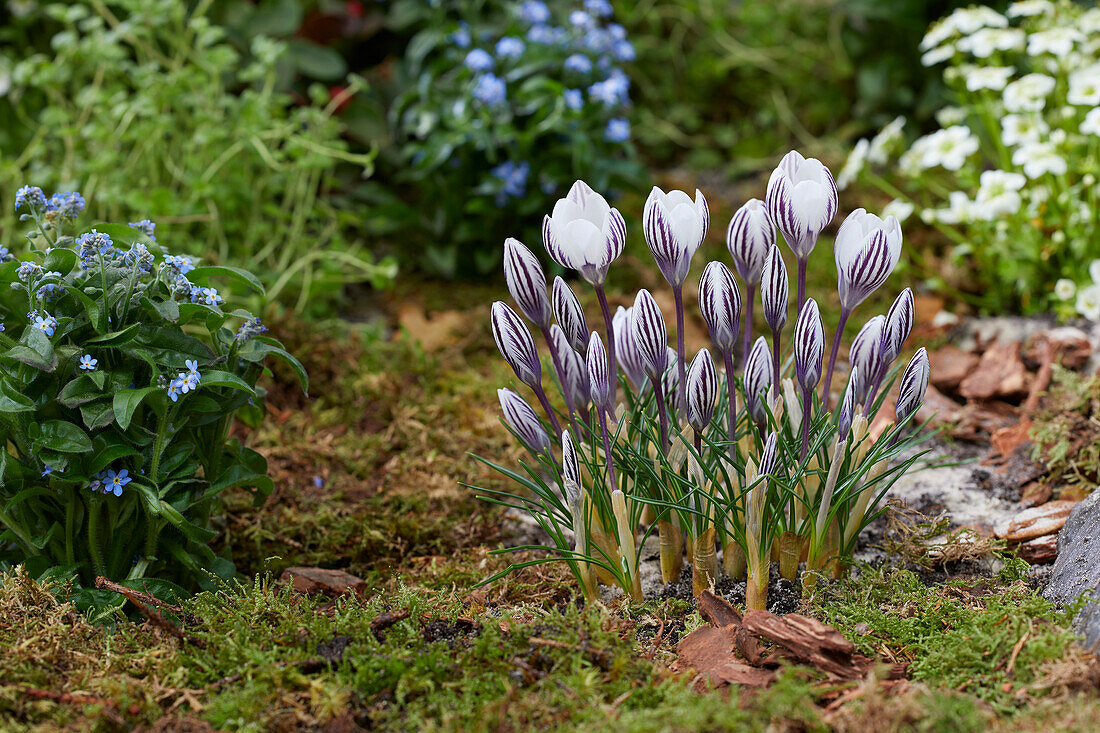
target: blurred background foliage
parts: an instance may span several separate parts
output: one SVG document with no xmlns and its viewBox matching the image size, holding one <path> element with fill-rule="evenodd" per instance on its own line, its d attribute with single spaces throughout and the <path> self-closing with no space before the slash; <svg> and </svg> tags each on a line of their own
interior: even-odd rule
<svg viewBox="0 0 1100 733">
<path fill-rule="evenodd" d="M 575 34 L 562 36 L 555 48 L 531 40 L 531 25 L 570 29 L 569 15 L 583 0 L 549 0 L 550 19 L 534 24 L 520 12 L 524 3 L 495 0 L 88 0 L 66 3 L 7 0 L 0 35 L 0 193 L 6 201 L 21 183 L 84 191 L 98 218 L 152 217 L 175 247 L 217 262 L 254 268 L 284 303 L 320 314 L 335 312 L 349 283 L 385 287 L 400 267 L 442 277 L 468 277 L 496 271 L 502 237 L 512 234 L 538 244 L 538 221 L 576 176 L 610 192 L 645 193 L 651 173 L 689 168 L 710 188 L 731 185 L 768 169 L 791 146 L 838 166 L 852 141 L 901 113 L 923 124 L 943 101 L 940 75 L 921 66 L 917 46 L 928 24 L 964 3 L 953 0 L 615 0 L 611 17 L 595 19 L 602 29 L 617 27 L 634 51 L 622 57 Z M 486 48 L 508 90 L 505 106 L 489 109 L 472 95 L 482 75 L 464 64 L 472 48 Z M 617 106 L 597 103 L 583 84 L 607 78 L 621 68 L 630 90 Z M 563 72 L 564 58 L 580 50 L 596 67 L 587 82 Z M 503 59 L 494 45 L 505 35 L 524 41 L 525 56 Z M 571 85 L 584 93 L 584 107 L 571 110 L 562 96 Z M 457 42 L 460 29 L 472 34 L 469 50 Z M 0 225 L 10 233 L 13 214 L 5 208 Z M 607 127 L 622 116 L 630 126 Z"/>
</svg>

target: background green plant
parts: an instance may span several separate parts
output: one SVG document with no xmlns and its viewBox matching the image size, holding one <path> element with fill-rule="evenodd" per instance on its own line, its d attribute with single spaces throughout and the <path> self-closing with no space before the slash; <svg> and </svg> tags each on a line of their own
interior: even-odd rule
<svg viewBox="0 0 1100 733">
<path fill-rule="evenodd" d="M 228 435 L 237 414 L 254 423 L 263 418 L 256 384 L 270 355 L 290 362 L 306 387 L 302 366 L 273 339 L 261 336 L 250 313 L 221 309 L 221 296 L 211 289 L 192 289 L 218 278 L 263 293 L 257 278 L 241 269 L 209 266 L 190 269 L 153 254 L 155 240 L 131 226 L 103 225 L 77 239 L 62 229 L 68 219 L 33 206 L 32 250 L 0 264 L 0 347 L 0 446 L 0 569 L 23 563 L 31 574 L 75 575 L 86 588 L 99 576 L 143 583 L 156 590 L 209 585 L 208 573 L 230 579 L 235 571 L 229 559 L 216 556 L 208 545 L 217 535 L 211 525 L 223 491 L 234 486 L 248 488 L 260 504 L 273 489 L 265 458 Z M 169 383 L 186 370 L 198 371 L 202 378 L 194 390 L 171 399 Z M 129 475 L 117 493 L 106 490 L 110 471 Z M 252 327 L 234 331 L 238 322 Z M 38 327 L 45 317 L 53 326 Z"/>
<path fill-rule="evenodd" d="M 343 168 L 356 179 L 372 173 L 374 150 L 352 152 L 341 136 L 343 126 L 336 113 L 341 103 L 364 86 L 356 77 L 336 99 L 320 84 L 308 88 L 308 100 L 279 91 L 279 60 L 299 47 L 253 36 L 246 56 L 227 41 L 225 31 L 205 17 L 211 2 L 188 3 L 183 0 L 86 0 L 78 3 L 38 5 L 5 27 L 5 45 L 16 61 L 11 68 L 11 89 L 0 101 L 0 197 L 10 201 L 17 186 L 30 179 L 48 188 L 82 190 L 92 203 L 91 215 L 104 221 L 135 213 L 156 218 L 165 233 L 189 245 L 189 252 L 255 270 L 269 285 L 272 298 L 297 295 L 297 308 L 324 308 L 347 282 L 364 281 L 383 286 L 395 275 L 392 263 L 377 263 L 363 245 L 348 234 L 357 212 L 338 208 L 328 196 Z M 14 215 L 6 208 L 0 226 L 11 232 Z"/>
</svg>

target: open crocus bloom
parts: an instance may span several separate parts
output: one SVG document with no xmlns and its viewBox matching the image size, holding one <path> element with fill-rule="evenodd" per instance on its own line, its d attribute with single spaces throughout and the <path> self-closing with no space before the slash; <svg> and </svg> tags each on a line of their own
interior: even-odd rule
<svg viewBox="0 0 1100 733">
<path fill-rule="evenodd" d="M 552 214 L 544 217 L 543 226 L 544 244 L 549 255 L 561 266 L 576 270 L 593 286 L 602 285 L 610 265 L 621 253 L 625 242 L 626 230 L 625 221 L 617 209 L 610 207 L 606 200 L 582 181 L 576 181 L 565 198 L 559 199 L 555 205 Z"/>
<path fill-rule="evenodd" d="M 812 158 L 807 159 L 796 151 L 790 151 L 782 160 L 770 177 L 766 195 L 766 202 L 771 218 L 797 257 L 802 261 L 812 252 L 819 234 L 831 222 L 837 211 L 838 193 L 832 174 L 819 160 Z"/>
<path fill-rule="evenodd" d="M 709 213 L 706 201 L 701 192 L 696 190 L 694 202 L 684 191 L 674 190 L 667 193 L 654 186 L 647 200 L 643 215 L 644 228 L 646 241 L 658 265 L 666 279 L 673 287 L 680 287 L 687 277 L 692 257 L 705 238 L 709 225 Z"/>
<path fill-rule="evenodd" d="M 893 216 L 888 216 L 885 221 L 861 208 L 852 212 L 841 226 L 834 244 L 841 306 L 849 311 L 854 308 L 885 282 L 899 260 L 902 244 L 902 235 L 899 221 Z"/>
</svg>

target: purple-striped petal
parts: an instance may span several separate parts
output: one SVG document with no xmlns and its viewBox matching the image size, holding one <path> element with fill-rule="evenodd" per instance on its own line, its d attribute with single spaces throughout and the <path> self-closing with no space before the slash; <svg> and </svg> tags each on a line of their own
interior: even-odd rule
<svg viewBox="0 0 1100 733">
<path fill-rule="evenodd" d="M 783 159 L 770 177 L 765 200 L 769 215 L 775 225 L 783 234 L 788 245 L 799 259 L 804 260 L 812 252 L 819 234 L 831 221 L 837 212 L 838 196 L 835 182 L 831 173 L 819 160 L 803 158 L 797 151 L 791 151 Z"/>
<path fill-rule="evenodd" d="M 887 370 L 901 352 L 913 326 L 915 314 L 915 306 L 913 294 L 911 288 L 906 288 L 901 292 L 892 305 L 886 316 L 881 345 L 883 356 L 882 368 Z"/>
<path fill-rule="evenodd" d="M 572 348 L 579 353 L 584 353 L 587 345 L 589 330 L 583 309 L 576 295 L 559 275 L 555 279 L 552 290 L 552 309 L 556 320 L 567 337 Z"/>
<path fill-rule="evenodd" d="M 896 418 L 900 422 L 908 418 L 918 410 L 922 403 L 929 379 L 930 367 L 925 347 L 921 347 L 916 353 L 906 368 L 901 379 L 896 407 Z"/>
<path fill-rule="evenodd" d="M 824 349 L 824 334 L 818 306 L 813 298 L 808 298 L 799 314 L 796 324 L 794 336 L 794 354 L 796 379 L 802 390 L 811 391 L 821 378 Z"/>
<path fill-rule="evenodd" d="M 778 446 L 777 445 L 777 434 L 774 431 L 769 433 L 757 467 L 757 476 L 770 476 L 774 473 L 776 463 Z"/>
<path fill-rule="evenodd" d="M 631 329 L 635 345 L 641 358 L 641 362 L 647 376 L 654 382 L 662 377 L 668 366 L 668 350 L 666 325 L 660 309 L 650 293 L 644 289 L 637 294 L 631 315 Z"/>
<path fill-rule="evenodd" d="M 754 287 L 759 284 L 767 257 L 776 243 L 776 232 L 764 203 L 758 199 L 751 199 L 735 212 L 728 225 L 726 236 L 726 243 L 738 273 L 747 286 Z"/>
<path fill-rule="evenodd" d="M 666 349 L 667 355 L 667 367 L 661 381 L 663 391 L 671 409 L 675 415 L 682 416 L 686 414 L 686 395 L 679 390 L 679 358 L 675 349 L 669 347 Z"/>
<path fill-rule="evenodd" d="M 690 269 L 691 259 L 701 244 L 709 225 L 709 213 L 702 193 L 697 190 L 694 202 L 682 191 L 674 190 L 666 193 L 654 186 L 644 206 L 643 219 L 645 239 L 659 267 L 667 281 L 674 287 L 682 286 Z"/>
<path fill-rule="evenodd" d="M 580 464 L 579 459 L 571 433 L 566 429 L 562 434 L 562 466 L 563 480 L 567 482 L 571 481 L 579 487 L 582 486 Z"/>
<path fill-rule="evenodd" d="M 609 206 L 604 198 L 581 181 L 576 181 L 566 197 L 557 201 L 552 212 L 543 219 L 543 241 L 549 255 L 561 266 L 577 270 L 586 281 L 595 286 L 603 283 L 610 265 L 622 252 L 626 235 L 625 220 L 617 210 Z"/>
<path fill-rule="evenodd" d="M 856 404 L 865 404 L 873 382 L 883 366 L 882 342 L 885 320 L 884 316 L 876 315 L 863 326 L 852 342 L 849 353 L 849 362 L 854 374 L 857 369 L 860 376 L 851 389 Z"/>
<path fill-rule="evenodd" d="M 504 417 L 509 426 L 514 430 L 526 447 L 537 454 L 549 454 L 550 446 L 550 440 L 545 428 L 535 412 L 516 392 L 506 388 L 498 389 L 498 397 Z"/>
<path fill-rule="evenodd" d="M 834 252 L 838 275 L 838 287 L 842 307 L 852 310 L 885 282 L 899 260 L 902 246 L 902 237 L 900 225 L 895 217 L 889 215 L 885 221 L 861 208 L 850 213 L 841 226 L 834 243 Z"/>
<path fill-rule="evenodd" d="M 697 431 L 702 431 L 711 423 L 718 394 L 718 382 L 717 371 L 709 351 L 701 349 L 692 361 L 687 375 L 686 394 L 688 422 Z"/>
<path fill-rule="evenodd" d="M 588 344 L 586 360 L 588 378 L 592 402 L 595 407 L 605 413 L 611 411 L 611 388 L 607 352 L 599 335 L 593 331 Z"/>
<path fill-rule="evenodd" d="M 590 394 L 587 370 L 584 360 L 570 345 L 567 338 L 562 330 L 556 323 L 550 326 L 550 347 L 557 357 L 558 362 L 563 370 L 564 389 L 568 390 L 574 405 L 578 409 L 583 409 L 588 403 L 590 399 Z"/>
<path fill-rule="evenodd" d="M 634 342 L 631 324 L 631 315 L 633 308 L 624 308 L 620 306 L 613 317 L 613 326 L 615 345 L 616 360 L 619 367 L 630 382 L 636 393 L 640 393 L 647 381 L 646 375 L 641 356 Z"/>
<path fill-rule="evenodd" d="M 778 247 L 773 247 L 765 263 L 760 286 L 763 311 L 765 319 L 771 329 L 778 334 L 787 322 L 787 312 L 789 293 L 789 284 L 785 265 Z"/>
<path fill-rule="evenodd" d="M 748 409 L 753 420 L 758 424 L 762 424 L 767 418 L 766 405 L 767 395 L 772 383 L 772 371 L 771 358 L 768 343 L 764 337 L 759 337 L 755 342 L 744 368 L 743 381 Z"/>
<path fill-rule="evenodd" d="M 712 340 L 722 354 L 727 355 L 732 353 L 738 337 L 741 308 L 741 298 L 733 275 L 724 264 L 716 261 L 708 264 L 700 280 L 699 289 L 699 306 Z"/>
<path fill-rule="evenodd" d="M 542 330 L 549 327 L 551 315 L 550 301 L 547 295 L 547 282 L 540 263 L 537 258 L 525 245 L 513 238 L 507 238 L 504 244 L 504 271 L 507 287 L 522 313 Z"/>
<path fill-rule="evenodd" d="M 536 390 L 540 388 L 541 376 L 541 364 L 535 344 L 530 332 L 518 315 L 502 301 L 497 301 L 492 304 L 491 321 L 492 331 L 498 348 L 503 356 L 513 369 L 520 381 Z"/>
</svg>

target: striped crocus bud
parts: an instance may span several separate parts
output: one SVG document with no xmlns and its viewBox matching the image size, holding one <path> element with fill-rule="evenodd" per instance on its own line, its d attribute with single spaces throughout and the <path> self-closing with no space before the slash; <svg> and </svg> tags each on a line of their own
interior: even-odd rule
<svg viewBox="0 0 1100 733">
<path fill-rule="evenodd" d="M 895 216 L 889 216 L 884 220 L 860 208 L 850 213 L 839 229 L 834 245 L 835 260 L 838 273 L 838 287 L 842 309 L 852 310 L 883 284 L 898 262 L 902 246 L 902 235 L 900 225 Z"/>
<path fill-rule="evenodd" d="M 799 260 L 805 260 L 813 250 L 818 236 L 832 220 L 836 213 L 838 204 L 838 195 L 835 182 L 828 168 L 816 159 L 804 157 L 796 151 L 791 151 L 782 160 L 769 179 L 765 200 L 770 217 L 777 228 L 782 232 L 787 243 Z"/>
<path fill-rule="evenodd" d="M 604 197 L 594 191 L 584 181 L 576 181 L 565 198 L 557 200 L 551 215 L 544 216 L 543 225 L 544 245 L 550 257 L 561 266 L 578 271 L 585 280 L 594 286 L 603 285 L 610 264 L 621 254 L 625 242 L 626 232 L 625 222 L 619 211 L 608 204 Z"/>
<path fill-rule="evenodd" d="M 926 349 L 922 346 L 916 353 L 906 368 L 902 376 L 896 406 L 896 417 L 899 422 L 909 418 L 918 410 L 922 403 L 928 383 L 930 369 Z"/>
<path fill-rule="evenodd" d="M 877 314 L 863 326 L 852 342 L 849 353 L 849 362 L 854 374 L 857 369 L 860 376 L 848 390 L 853 393 L 855 404 L 865 404 L 872 384 L 883 365 L 882 344 L 885 317 Z"/>
<path fill-rule="evenodd" d="M 581 480 L 581 473 L 579 459 L 571 433 L 566 429 L 562 434 L 562 466 L 563 478 L 565 482 L 571 481 L 579 487 L 582 485 Z"/>
<path fill-rule="evenodd" d="M 776 235 L 774 226 L 769 216 L 764 202 L 754 198 L 750 200 L 734 213 L 727 228 L 726 243 L 738 273 L 748 287 L 754 288 L 760 283 L 764 265 L 771 250 L 776 245 Z"/>
<path fill-rule="evenodd" d="M 767 476 L 773 474 L 776 464 L 778 445 L 776 432 L 769 432 L 757 469 L 757 476 Z"/>
<path fill-rule="evenodd" d="M 537 391 L 541 388 L 541 364 L 534 341 L 529 330 L 517 314 L 502 301 L 497 301 L 492 304 L 491 321 L 493 335 L 500 352 L 513 369 L 520 381 Z"/>
<path fill-rule="evenodd" d="M 634 342 L 631 326 L 631 316 L 632 308 L 628 309 L 620 306 L 613 317 L 613 327 L 615 343 L 615 350 L 617 363 L 630 382 L 636 392 L 641 390 L 646 381 L 646 376 L 640 354 Z"/>
<path fill-rule="evenodd" d="M 611 411 L 611 388 L 607 352 L 599 335 L 593 331 L 588 344 L 586 362 L 590 393 L 594 407 L 605 413 Z"/>
<path fill-rule="evenodd" d="M 507 238 L 504 244 L 504 273 L 508 289 L 521 312 L 541 329 L 549 328 L 551 314 L 550 302 L 547 294 L 547 284 L 541 265 L 536 257 L 525 245 L 513 238 Z"/>
<path fill-rule="evenodd" d="M 500 388 L 498 392 L 498 397 L 505 420 L 527 448 L 537 454 L 549 454 L 550 446 L 550 440 L 545 428 L 535 412 L 516 392 L 506 388 Z"/>
<path fill-rule="evenodd" d="M 692 361 L 687 376 L 686 394 L 688 422 L 697 432 L 701 432 L 711 423 L 718 394 L 718 381 L 717 372 L 709 351 L 701 349 Z"/>
<path fill-rule="evenodd" d="M 579 353 L 584 353 L 587 346 L 589 331 L 583 309 L 577 297 L 562 278 L 558 276 L 554 281 L 552 292 L 552 307 L 556 321 L 561 327 L 573 349 Z"/>
<path fill-rule="evenodd" d="M 667 352 L 667 367 L 662 379 L 662 389 L 674 414 L 681 416 L 686 413 L 686 395 L 679 390 L 679 372 L 678 355 L 675 349 L 668 347 Z"/>
<path fill-rule="evenodd" d="M 767 395 L 772 382 L 772 370 L 768 344 L 764 337 L 759 337 L 754 344 L 744 368 L 743 380 L 748 410 L 754 421 L 758 424 L 762 424 L 767 418 L 766 405 Z"/>
<path fill-rule="evenodd" d="M 854 416 L 854 411 L 857 398 L 857 386 L 860 382 L 860 371 L 859 367 L 853 367 L 849 376 L 849 381 L 838 415 L 838 437 L 841 442 L 846 440 L 851 429 Z"/>
<path fill-rule="evenodd" d="M 796 324 L 793 343 L 796 379 L 800 387 L 806 391 L 813 390 L 821 378 L 824 349 L 824 334 L 818 307 L 814 298 L 808 298 L 799 314 Z"/>
<path fill-rule="evenodd" d="M 674 287 L 682 286 L 688 274 L 692 257 L 705 238 L 709 225 L 709 212 L 704 196 L 697 189 L 694 201 L 684 191 L 674 190 L 667 193 L 654 186 L 645 204 L 643 215 L 643 223 L 646 242 L 666 280 Z"/>
<path fill-rule="evenodd" d="M 574 407 L 582 409 L 587 405 L 590 399 L 589 383 L 586 366 L 583 359 L 570 345 L 567 338 L 562 330 L 556 323 L 550 326 L 550 347 L 554 352 L 563 371 L 564 382 L 563 389 L 567 390 L 572 398 Z"/>
<path fill-rule="evenodd" d="M 785 265 L 778 247 L 773 247 L 765 263 L 762 274 L 761 285 L 761 297 L 764 316 L 766 321 L 773 332 L 779 333 L 786 323 L 789 292 L 789 284 Z"/>
<path fill-rule="evenodd" d="M 638 292 L 631 313 L 631 329 L 634 342 L 640 356 L 645 373 L 654 383 L 663 376 L 669 362 L 668 355 L 667 332 L 662 312 L 650 293 L 643 289 Z"/>
<path fill-rule="evenodd" d="M 699 289 L 699 306 L 712 340 L 722 354 L 731 354 L 737 341 L 741 308 L 741 299 L 734 277 L 727 267 L 719 261 L 708 263 L 700 280 Z"/>
<path fill-rule="evenodd" d="M 882 368 L 887 369 L 901 352 L 913 326 L 915 310 L 914 298 L 911 288 L 906 288 L 898 296 L 887 313 L 883 330 L 881 346 L 883 355 Z"/>
</svg>

